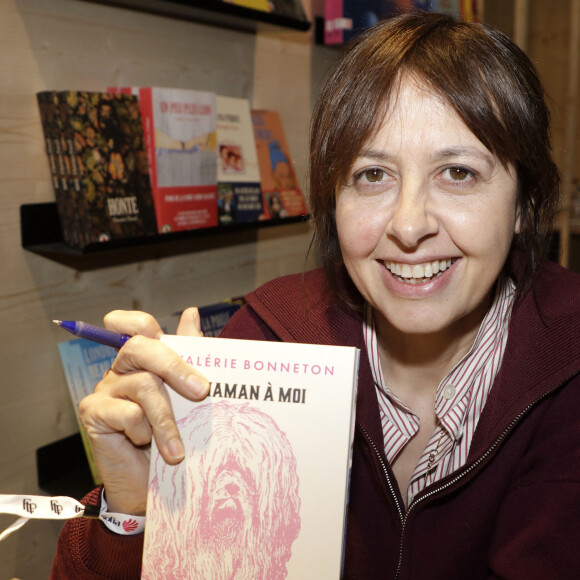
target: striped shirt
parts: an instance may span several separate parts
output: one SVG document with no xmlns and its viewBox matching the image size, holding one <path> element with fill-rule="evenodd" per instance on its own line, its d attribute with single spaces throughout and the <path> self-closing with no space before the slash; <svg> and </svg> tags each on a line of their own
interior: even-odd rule
<svg viewBox="0 0 580 580">
<path fill-rule="evenodd" d="M 412 475 L 407 491 L 407 503 L 411 503 L 414 497 L 429 484 L 436 482 L 465 464 L 473 435 L 493 382 L 501 364 L 506 344 L 514 290 L 514 284 L 509 278 L 502 276 L 496 290 L 493 303 L 482 322 L 475 340 L 469 352 L 459 361 L 438 386 L 435 405 L 436 427 Z M 419 417 L 388 389 L 388 368 L 386 382 L 380 365 L 378 344 L 371 307 L 367 305 L 366 319 L 363 323 L 363 331 L 377 393 L 383 432 L 386 457 L 391 464 L 407 443 L 419 430 Z"/>
</svg>

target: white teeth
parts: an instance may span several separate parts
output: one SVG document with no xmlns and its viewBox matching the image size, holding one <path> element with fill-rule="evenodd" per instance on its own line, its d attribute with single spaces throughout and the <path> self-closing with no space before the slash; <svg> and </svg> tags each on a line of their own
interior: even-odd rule
<svg viewBox="0 0 580 580">
<path fill-rule="evenodd" d="M 444 271 L 452 265 L 455 261 L 455 259 L 447 259 L 443 260 L 437 260 L 421 264 L 409 264 L 390 262 L 385 262 L 385 267 L 390 270 L 392 274 L 404 279 L 409 282 L 413 283 L 425 278 L 431 278 Z"/>
</svg>

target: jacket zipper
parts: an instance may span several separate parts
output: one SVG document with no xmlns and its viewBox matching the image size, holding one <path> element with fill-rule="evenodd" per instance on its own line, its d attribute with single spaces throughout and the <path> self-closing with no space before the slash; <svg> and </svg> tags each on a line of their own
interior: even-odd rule
<svg viewBox="0 0 580 580">
<path fill-rule="evenodd" d="M 481 465 L 498 446 L 520 420 L 530 409 L 557 390 L 562 386 L 574 378 L 577 373 L 574 373 L 565 380 L 530 404 L 516 416 L 485 452 L 472 464 L 448 482 L 430 491 L 412 502 L 404 514 L 394 489 L 385 463 L 377 447 L 364 427 L 358 422 L 359 427 L 367 442 L 371 447 L 381 466 L 390 492 L 395 502 L 402 526 L 398 562 L 395 576 L 395 580 L 399 577 L 401 571 L 404 545 L 404 541 L 405 527 L 407 523 L 409 515 L 413 508 L 423 501 L 452 486 Z"/>
<path fill-rule="evenodd" d="M 406 524 L 410 513 L 414 507 L 423 501 L 444 490 L 452 486 L 482 464 L 499 445 L 520 420 L 528 413 L 530 409 L 571 380 L 578 373 L 573 373 L 568 379 L 562 382 L 549 391 L 545 393 L 535 401 L 531 403 L 517 415 L 485 452 L 472 464 L 447 483 L 438 487 L 415 500 L 410 504 L 403 518 L 398 563 L 395 575 L 395 580 L 399 577 L 401 571 L 403 554 L 405 529 Z"/>
<path fill-rule="evenodd" d="M 367 442 L 371 447 L 375 454 L 382 468 L 388 487 L 395 502 L 402 526 L 404 525 L 405 517 L 399 501 L 396 494 L 385 463 L 377 447 L 364 427 L 358 422 L 359 427 Z"/>
</svg>

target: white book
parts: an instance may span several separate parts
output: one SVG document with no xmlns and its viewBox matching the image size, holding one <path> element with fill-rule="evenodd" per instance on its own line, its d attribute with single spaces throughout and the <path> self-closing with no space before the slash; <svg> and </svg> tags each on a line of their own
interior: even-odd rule
<svg viewBox="0 0 580 580">
<path fill-rule="evenodd" d="M 256 222 L 265 218 L 261 190 L 261 181 L 249 101 L 246 99 L 218 96 L 216 97 L 217 119 L 217 136 L 219 157 L 217 174 L 218 188 L 218 215 L 220 224 L 225 225 L 236 223 Z"/>
<path fill-rule="evenodd" d="M 168 466 L 153 445 L 142 579 L 294 579 L 315 578 L 319 580 L 340 578 L 342 566 L 359 356 L 358 348 L 166 335 L 161 338 L 210 380 L 210 394 L 204 401 L 192 403 L 169 389 L 173 409 L 186 450 L 186 459 L 178 466 Z"/>
</svg>

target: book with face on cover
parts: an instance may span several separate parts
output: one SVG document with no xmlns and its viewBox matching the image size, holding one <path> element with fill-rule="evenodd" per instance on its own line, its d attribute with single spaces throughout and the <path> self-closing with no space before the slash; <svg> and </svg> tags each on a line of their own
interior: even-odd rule
<svg viewBox="0 0 580 580">
<path fill-rule="evenodd" d="M 265 218 L 261 192 L 260 175 L 249 101 L 245 99 L 228 97 L 217 95 L 217 135 L 219 156 L 217 170 L 218 192 L 218 213 L 220 225 L 255 222 Z"/>
<path fill-rule="evenodd" d="M 353 434 L 359 351 L 349 347 L 165 335 L 161 339 L 210 380 L 210 395 L 203 401 L 191 403 L 168 388 L 176 420 L 186 449 L 186 457 L 177 467 L 166 464 L 153 444 L 142 575 L 143 579 L 164 578 L 178 579 L 209 578 L 213 580 L 271 578 L 335 580 L 341 575 Z"/>
</svg>

